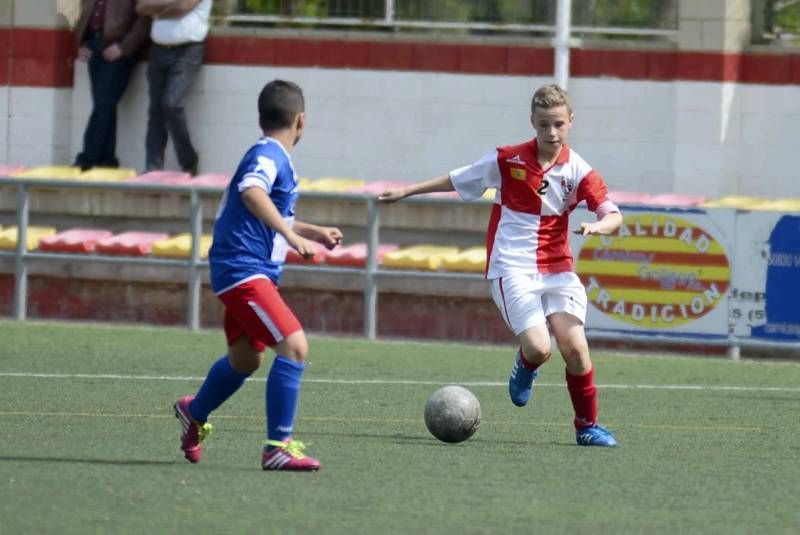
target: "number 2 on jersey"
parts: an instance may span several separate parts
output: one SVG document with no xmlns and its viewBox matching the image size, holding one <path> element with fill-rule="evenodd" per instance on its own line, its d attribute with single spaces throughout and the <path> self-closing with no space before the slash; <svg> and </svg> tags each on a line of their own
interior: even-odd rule
<svg viewBox="0 0 800 535">
<path fill-rule="evenodd" d="M 541 184 L 536 190 L 536 191 L 540 196 L 544 196 L 546 193 L 550 185 L 548 180 L 544 179 L 543 179 Z"/>
</svg>

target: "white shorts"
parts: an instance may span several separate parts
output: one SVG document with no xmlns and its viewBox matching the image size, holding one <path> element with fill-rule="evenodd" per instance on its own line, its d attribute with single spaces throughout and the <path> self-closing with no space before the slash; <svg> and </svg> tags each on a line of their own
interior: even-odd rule
<svg viewBox="0 0 800 535">
<path fill-rule="evenodd" d="M 587 304 L 587 297 L 585 289 L 577 275 L 571 271 L 562 273 L 544 274 L 539 273 L 511 275 L 491 280 L 492 296 L 503 318 L 515 336 L 534 326 L 545 323 L 548 316 L 560 312 L 568 313 L 585 323 Z"/>
</svg>

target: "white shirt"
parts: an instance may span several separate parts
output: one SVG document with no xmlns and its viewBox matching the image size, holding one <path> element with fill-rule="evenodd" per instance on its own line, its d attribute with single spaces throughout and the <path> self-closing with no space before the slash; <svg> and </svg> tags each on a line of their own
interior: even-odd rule
<svg viewBox="0 0 800 535">
<path fill-rule="evenodd" d="M 180 18 L 172 18 L 154 19 L 151 30 L 151 38 L 155 43 L 163 45 L 176 45 L 204 41 L 209 31 L 209 19 L 213 0 L 202 0 L 188 13 Z"/>
</svg>

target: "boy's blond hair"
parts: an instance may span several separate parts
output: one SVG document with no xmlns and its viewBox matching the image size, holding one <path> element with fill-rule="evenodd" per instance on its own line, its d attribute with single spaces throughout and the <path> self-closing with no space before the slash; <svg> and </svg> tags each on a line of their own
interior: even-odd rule
<svg viewBox="0 0 800 535">
<path fill-rule="evenodd" d="M 541 87 L 534 93 L 531 104 L 531 113 L 533 114 L 537 108 L 548 109 L 560 106 L 566 106 L 569 114 L 572 115 L 571 101 L 567 92 L 559 86 L 555 84 L 549 84 Z"/>
</svg>

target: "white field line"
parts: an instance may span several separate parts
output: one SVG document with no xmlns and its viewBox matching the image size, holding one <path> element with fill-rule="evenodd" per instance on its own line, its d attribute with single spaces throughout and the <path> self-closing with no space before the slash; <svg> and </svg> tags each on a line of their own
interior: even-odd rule
<svg viewBox="0 0 800 535">
<path fill-rule="evenodd" d="M 187 376 L 147 375 L 98 374 L 74 373 L 76 374 L 58 373 L 0 372 L 0 378 L 68 379 L 79 379 L 131 381 L 159 381 L 202 382 L 205 377 Z M 800 387 L 739 386 L 725 385 L 658 384 L 598 384 L 597 388 L 608 389 L 702 391 L 774 392 L 800 393 Z M 445 381 L 376 379 L 335 379 L 309 378 L 303 380 L 304 383 L 315 384 L 368 385 L 441 385 L 450 383 Z M 507 381 L 453 381 L 452 384 L 477 387 L 507 387 Z M 563 387 L 565 383 L 542 383 L 537 382 L 536 387 Z M 266 378 L 250 378 L 249 381 L 260 382 L 265 382 Z"/>
</svg>

